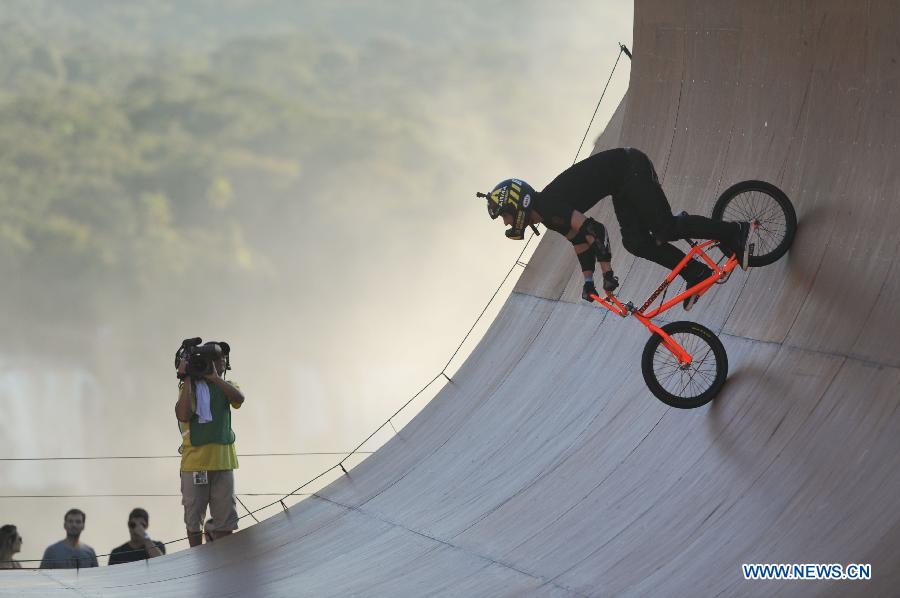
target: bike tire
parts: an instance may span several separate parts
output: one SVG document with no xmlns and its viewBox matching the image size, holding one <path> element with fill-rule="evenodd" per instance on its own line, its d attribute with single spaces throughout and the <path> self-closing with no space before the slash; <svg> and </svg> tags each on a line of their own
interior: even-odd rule
<svg viewBox="0 0 900 598">
<path fill-rule="evenodd" d="M 725 190 L 716 201 L 712 213 L 712 219 L 733 221 L 757 219 L 761 225 L 751 235 L 749 242 L 755 243 L 754 253 L 749 260 L 749 266 L 754 267 L 766 266 L 773 263 L 785 255 L 794 240 L 797 228 L 797 218 L 793 205 L 785 193 L 776 186 L 764 181 L 748 180 L 736 184 Z"/>
<path fill-rule="evenodd" d="M 683 409 L 693 409 L 706 404 L 718 394 L 725 382 L 728 371 L 727 353 L 719 338 L 712 331 L 698 323 L 689 321 L 677 321 L 662 326 L 663 330 L 694 357 L 693 363 L 686 369 L 682 369 L 674 355 L 662 344 L 662 336 L 654 333 L 645 345 L 642 357 L 641 366 L 646 385 L 659 400 L 672 407 Z"/>
</svg>

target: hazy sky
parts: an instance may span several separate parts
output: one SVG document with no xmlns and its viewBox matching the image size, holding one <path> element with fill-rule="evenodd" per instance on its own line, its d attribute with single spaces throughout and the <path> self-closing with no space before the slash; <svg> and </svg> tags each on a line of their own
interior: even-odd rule
<svg viewBox="0 0 900 598">
<path fill-rule="evenodd" d="M 432 225 L 411 235 L 402 222 L 378 235 L 379 247 L 365 247 L 365 237 L 338 256 L 322 251 L 322 266 L 303 285 L 336 290 L 333 296 L 312 294 L 317 303 L 260 315 L 248 304 L 228 319 L 198 327 L 184 321 L 184 335 L 229 340 L 234 350 L 233 378 L 243 387 L 248 401 L 233 417 L 238 453 L 341 451 L 353 448 L 441 369 L 523 247 L 504 238 L 502 225 L 487 218 L 485 205 L 473 195 L 512 175 L 523 178 L 539 189 L 570 164 L 617 55 L 619 41 L 631 46 L 632 3 L 581 0 L 570 2 L 508 3 L 508 20 L 495 26 L 520 28 L 522 41 L 514 50 L 527 58 L 516 88 L 492 98 L 479 91 L 485 81 L 444 79 L 428 115 L 434 153 L 442 158 L 436 172 L 441 172 Z M 107 455 L 175 455 L 180 441 L 172 408 L 177 391 L 170 357 L 181 338 L 176 338 L 164 355 L 135 355 L 134 369 L 109 386 L 77 365 L 35 369 L 0 357 L 0 398 L 3 402 L 4 457 Z M 128 540 L 125 521 L 130 508 L 143 505 L 151 513 L 150 534 L 164 541 L 184 537 L 176 458 L 156 460 L 0 462 L 3 495 L 84 494 L 171 495 L 106 498 L 0 499 L 0 523 L 16 523 L 25 539 L 20 559 L 39 559 L 45 546 L 62 538 L 62 515 L 75 505 L 89 514 L 83 539 L 100 554 Z M 335 463 L 338 456 L 313 457 L 244 457 L 236 476 L 238 493 L 286 493 Z M 629 62 L 623 58 L 581 153 L 584 158 L 627 88 Z M 461 45 L 476 44 L 464 22 L 441 24 Z M 394 421 L 398 430 L 441 386 L 437 384 Z M 320 247 L 304 245 L 304 231 L 298 231 L 295 251 L 318 253 Z M 394 432 L 388 427 L 363 449 L 374 449 Z M 250 509 L 278 497 L 241 497 Z M 493 316 L 492 309 L 466 348 L 470 350 Z M 464 351 L 447 370 L 451 376 L 465 358 Z M 99 424 L 109 412 L 118 413 L 116 422 Z M 514 283 L 513 277 L 496 303 L 498 308 Z M 354 10 L 351 3 L 334 5 L 333 11 Z M 372 196 L 374 209 L 388 197 Z M 170 552 L 187 547 L 181 543 L 168 547 Z M 127 411 L 115 406 L 127 399 Z M 376 22 L 366 32 L 377 35 Z"/>
</svg>

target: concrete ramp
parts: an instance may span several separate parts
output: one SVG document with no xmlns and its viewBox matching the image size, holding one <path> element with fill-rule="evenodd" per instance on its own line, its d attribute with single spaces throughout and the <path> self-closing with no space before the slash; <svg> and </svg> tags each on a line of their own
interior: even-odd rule
<svg viewBox="0 0 900 598">
<path fill-rule="evenodd" d="M 634 320 L 621 320 L 581 301 L 576 261 L 567 242 L 547 233 L 514 292 L 476 350 L 437 397 L 387 445 L 316 496 L 225 541 L 148 562 L 80 572 L 3 573 L 0 594 L 78 596 L 651 596 L 896 595 L 900 586 L 900 273 L 900 4 L 888 1 L 641 1 L 636 2 L 632 73 L 628 95 L 597 148 L 624 145 L 642 148 L 654 161 L 674 209 L 708 214 L 719 192 L 743 178 L 765 179 L 781 187 L 794 202 L 801 226 L 791 252 L 774 265 L 733 275 L 688 314 L 719 333 L 729 353 L 730 379 L 714 403 L 690 412 L 667 408 L 647 391 L 638 366 L 647 331 Z M 741 563 L 871 563 L 872 581 L 744 581 Z M 643 300 L 665 275 L 661 267 L 626 255 L 616 234 L 613 243 L 623 299 Z M 601 203 L 599 217 L 614 224 L 610 202 Z"/>
</svg>

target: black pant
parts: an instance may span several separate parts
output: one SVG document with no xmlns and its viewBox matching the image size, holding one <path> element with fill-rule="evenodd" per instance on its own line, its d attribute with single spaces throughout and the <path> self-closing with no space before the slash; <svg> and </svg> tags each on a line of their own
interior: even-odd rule
<svg viewBox="0 0 900 598">
<path fill-rule="evenodd" d="M 632 254 L 649 260 L 673 270 L 686 255 L 668 241 L 686 238 L 719 240 L 727 244 L 737 235 L 735 224 L 692 215 L 674 217 L 669 203 L 658 181 L 657 175 L 649 158 L 638 150 L 628 147 L 628 167 L 622 187 L 612 198 L 616 215 L 621 228 L 623 246 Z M 680 274 L 686 278 L 698 276 L 704 267 L 697 262 L 691 262 Z"/>
</svg>

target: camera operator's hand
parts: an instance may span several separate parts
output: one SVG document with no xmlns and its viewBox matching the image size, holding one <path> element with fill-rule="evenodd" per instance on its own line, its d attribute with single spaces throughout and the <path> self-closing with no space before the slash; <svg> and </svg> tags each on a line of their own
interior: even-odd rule
<svg viewBox="0 0 900 598">
<path fill-rule="evenodd" d="M 217 366 L 214 359 L 211 363 L 211 367 L 212 371 L 204 376 L 207 381 L 214 382 L 220 378 Z"/>
<path fill-rule="evenodd" d="M 180 379 L 186 377 L 186 374 L 185 374 L 188 363 L 187 359 L 182 357 L 179 362 L 177 370 Z"/>
</svg>

